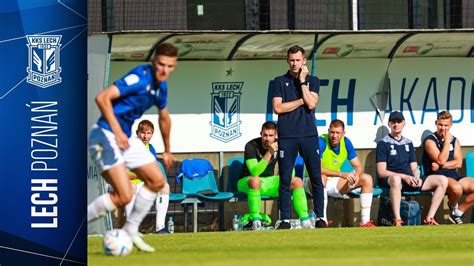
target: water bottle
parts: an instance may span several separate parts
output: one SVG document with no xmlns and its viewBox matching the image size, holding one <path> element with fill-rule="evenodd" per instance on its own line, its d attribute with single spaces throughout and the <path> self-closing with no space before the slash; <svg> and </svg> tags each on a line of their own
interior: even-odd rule
<svg viewBox="0 0 474 266">
<path fill-rule="evenodd" d="M 302 229 L 301 220 L 299 219 L 295 219 L 295 229 Z"/>
<path fill-rule="evenodd" d="M 420 178 L 421 174 L 421 172 L 419 168 L 418 167 L 414 173 L 414 178 L 416 179 L 417 183 L 417 187 L 421 186 L 422 184 L 422 182 Z"/>
<path fill-rule="evenodd" d="M 232 220 L 232 226 L 234 231 L 238 231 L 239 229 L 239 219 L 237 214 L 234 214 L 234 216 Z"/>
<path fill-rule="evenodd" d="M 309 217 L 311 222 L 313 226 L 315 226 L 316 220 L 316 215 L 314 211 L 312 209 L 309 213 Z"/>
<path fill-rule="evenodd" d="M 420 170 L 418 167 L 414 173 L 414 177 L 417 179 L 419 179 L 421 174 Z"/>
<path fill-rule="evenodd" d="M 252 230 L 257 231 L 263 230 L 262 229 L 262 224 L 260 220 L 254 220 L 252 223 Z"/>
<path fill-rule="evenodd" d="M 301 224 L 299 219 L 291 219 L 290 221 L 291 229 L 294 230 L 301 229 Z"/>
<path fill-rule="evenodd" d="M 167 225 L 169 233 L 172 233 L 170 234 L 174 233 L 174 224 L 173 217 L 169 217 L 169 219 Z"/>
</svg>

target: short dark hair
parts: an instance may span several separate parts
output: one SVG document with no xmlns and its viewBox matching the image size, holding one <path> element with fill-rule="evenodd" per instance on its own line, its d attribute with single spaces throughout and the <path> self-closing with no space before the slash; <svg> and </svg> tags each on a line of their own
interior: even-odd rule
<svg viewBox="0 0 474 266">
<path fill-rule="evenodd" d="M 299 52 L 300 52 L 304 55 L 303 56 L 305 55 L 305 50 L 301 46 L 295 45 L 291 47 L 290 47 L 287 52 L 287 56 L 289 56 L 291 54 L 295 54 Z"/>
<path fill-rule="evenodd" d="M 338 119 L 333 119 L 335 120 L 332 120 L 329 126 L 329 128 L 334 127 L 342 127 L 343 130 L 345 130 L 345 125 L 343 121 Z"/>
<path fill-rule="evenodd" d="M 163 43 L 156 46 L 154 52 L 154 56 L 164 55 L 165 56 L 173 57 L 177 57 L 178 53 L 178 51 L 177 47 L 172 44 L 168 43 Z"/>
<path fill-rule="evenodd" d="M 265 122 L 262 126 L 261 131 L 266 130 L 272 130 L 272 129 L 276 131 L 277 130 L 277 126 L 275 122 L 272 121 L 269 121 Z"/>
</svg>

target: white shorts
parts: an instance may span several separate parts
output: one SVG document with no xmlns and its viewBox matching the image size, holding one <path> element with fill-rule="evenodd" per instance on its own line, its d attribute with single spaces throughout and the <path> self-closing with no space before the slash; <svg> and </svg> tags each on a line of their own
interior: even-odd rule
<svg viewBox="0 0 474 266">
<path fill-rule="evenodd" d="M 115 135 L 110 131 L 101 127 L 96 124 L 93 124 L 89 137 L 89 155 L 91 159 L 96 165 L 100 173 L 120 164 L 124 163 L 128 169 L 134 169 L 156 161 L 155 158 L 145 146 L 141 140 L 134 136 L 129 138 L 129 148 L 124 151 L 119 148 L 116 141 Z"/>
<path fill-rule="evenodd" d="M 337 185 L 340 178 L 338 177 L 329 177 L 326 183 L 325 190 L 326 188 L 327 194 L 328 196 L 336 198 L 341 198 L 345 199 L 348 197 L 344 194 L 341 194 L 337 188 Z M 309 179 L 309 177 L 305 177 L 304 180 L 304 188 L 307 193 L 312 196 L 310 184 Z M 353 191 L 360 191 L 360 187 L 356 189 L 352 190 Z"/>
</svg>

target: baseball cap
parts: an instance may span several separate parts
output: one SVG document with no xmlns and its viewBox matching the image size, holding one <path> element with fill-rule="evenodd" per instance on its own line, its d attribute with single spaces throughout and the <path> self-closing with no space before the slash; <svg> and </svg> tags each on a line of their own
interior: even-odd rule
<svg viewBox="0 0 474 266">
<path fill-rule="evenodd" d="M 402 121 L 404 121 L 405 120 L 403 115 L 402 113 L 398 111 L 395 111 L 391 113 L 389 117 L 389 122 L 391 122 L 395 120 Z"/>
</svg>

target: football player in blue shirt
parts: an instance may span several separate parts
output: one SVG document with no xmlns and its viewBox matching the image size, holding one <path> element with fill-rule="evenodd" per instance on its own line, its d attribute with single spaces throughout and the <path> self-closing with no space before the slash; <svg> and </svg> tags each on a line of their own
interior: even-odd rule
<svg viewBox="0 0 474 266">
<path fill-rule="evenodd" d="M 161 190 L 165 183 L 165 179 L 156 162 L 154 157 L 145 146 L 141 140 L 132 136 L 131 129 L 135 120 L 141 117 L 144 112 L 154 105 L 158 107 L 159 119 L 159 125 L 165 149 L 163 155 L 166 170 L 175 161 L 170 149 L 170 135 L 171 121 L 167 105 L 167 80 L 176 67 L 177 61 L 177 47 L 166 43 L 156 46 L 150 65 L 140 65 L 131 70 L 123 77 L 98 94 L 95 99 L 102 116 L 92 128 L 89 137 L 89 153 L 102 176 L 113 188 L 113 192 L 106 193 L 98 197 L 88 205 L 88 222 L 95 220 L 109 212 L 126 205 L 132 198 L 134 190 L 129 180 L 128 169 L 132 170 L 145 184 L 137 193 L 134 207 L 123 228 L 130 236 L 135 246 L 140 250 L 146 252 L 154 252 L 154 248 L 143 241 L 138 232 L 138 227 L 152 206 L 157 196 L 157 192 Z"/>
</svg>

